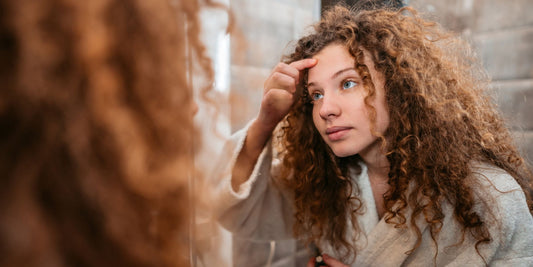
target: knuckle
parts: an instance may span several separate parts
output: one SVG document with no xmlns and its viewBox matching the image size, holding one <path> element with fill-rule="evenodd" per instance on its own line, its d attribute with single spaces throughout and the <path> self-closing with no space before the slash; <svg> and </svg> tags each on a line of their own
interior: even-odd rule
<svg viewBox="0 0 533 267">
<path fill-rule="evenodd" d="M 286 86 L 290 84 L 290 79 L 285 75 L 281 73 L 276 73 L 273 75 L 273 79 L 277 82 L 275 83 L 278 84 L 282 86 Z"/>
<path fill-rule="evenodd" d="M 283 63 L 284 62 L 280 62 L 276 65 L 275 70 L 282 70 L 286 68 L 287 64 Z"/>
<path fill-rule="evenodd" d="M 282 74 L 279 72 L 275 72 L 274 74 L 273 72 L 272 78 L 275 80 L 280 80 L 282 78 Z"/>
</svg>

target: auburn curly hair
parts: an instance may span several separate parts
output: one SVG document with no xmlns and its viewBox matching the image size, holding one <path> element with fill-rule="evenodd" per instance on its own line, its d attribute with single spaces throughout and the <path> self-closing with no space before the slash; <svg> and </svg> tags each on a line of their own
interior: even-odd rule
<svg viewBox="0 0 533 267">
<path fill-rule="evenodd" d="M 421 234 L 415 220 L 421 217 L 428 223 L 432 238 L 436 242 L 444 216 L 440 203 L 447 201 L 454 206 L 454 216 L 463 227 L 463 235 L 470 232 L 477 241 L 476 245 L 492 240 L 486 224 L 474 210 L 474 192 L 464 179 L 472 174 L 471 164 L 476 161 L 488 163 L 503 169 L 513 176 L 524 190 L 530 210 L 533 210 L 530 192 L 532 178 L 531 171 L 515 147 L 509 131 L 494 105 L 486 93 L 490 80 L 465 42 L 443 30 L 435 23 L 422 19 L 414 9 L 389 10 L 381 9 L 358 11 L 335 5 L 314 27 L 314 32 L 298 40 L 294 52 L 283 60 L 288 63 L 313 56 L 330 44 L 343 43 L 354 58 L 356 68 L 368 93 L 365 100 L 371 124 L 375 124 L 375 109 L 370 103 L 376 92 L 364 60 L 363 50 L 368 51 L 377 71 L 384 75 L 386 100 L 390 115 L 390 124 L 385 133 L 372 133 L 381 139 L 383 150 L 390 164 L 389 179 L 390 189 L 385 195 L 386 221 L 398 227 L 414 227 L 418 235 L 418 241 L 413 250 L 420 246 Z M 358 252 L 354 242 L 360 230 L 356 221 L 357 215 L 363 212 L 358 185 L 349 178 L 350 167 L 361 173 L 360 156 L 341 158 L 334 155 L 315 128 L 312 117 L 312 105 L 305 87 L 307 76 L 305 72 L 297 88 L 300 96 L 283 122 L 279 137 L 282 148 L 283 164 L 281 176 L 286 184 L 295 192 L 295 235 L 319 244 L 321 240 L 328 240 L 344 259 L 355 257 Z M 355 235 L 347 238 L 346 233 L 349 220 L 353 224 Z M 415 185 L 414 190 L 407 190 L 410 183 Z M 407 206 L 412 211 L 408 222 Z"/>
<path fill-rule="evenodd" d="M 210 1 L 134 0 L 129 1 L 113 0 L 78 1 L 61 0 L 0 0 L 0 161 L 0 266 L 180 266 L 188 264 L 188 205 L 187 177 L 194 172 L 191 142 L 196 133 L 193 123 L 193 90 L 187 76 L 192 58 L 196 59 L 196 77 L 213 80 L 213 72 L 199 37 L 199 9 Z"/>
</svg>

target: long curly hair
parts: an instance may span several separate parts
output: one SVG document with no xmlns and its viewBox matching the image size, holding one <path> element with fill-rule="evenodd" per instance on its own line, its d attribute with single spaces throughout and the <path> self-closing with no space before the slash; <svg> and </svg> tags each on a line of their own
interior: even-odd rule
<svg viewBox="0 0 533 267">
<path fill-rule="evenodd" d="M 188 202 L 187 177 L 193 173 L 192 142 L 196 132 L 193 122 L 193 90 L 187 74 L 192 58 L 197 60 L 193 68 L 200 71 L 195 76 L 212 81 L 213 73 L 204 48 L 199 39 L 199 11 L 206 1 L 138 0 L 125 1 L 115 0 L 74 1 L 64 0 L 0 0 L 0 161 L 0 266 L 177 266 L 188 265 Z"/>
<path fill-rule="evenodd" d="M 365 99 L 371 124 L 375 124 L 375 109 L 371 104 L 376 92 L 368 70 L 364 62 L 364 49 L 374 62 L 376 70 L 384 74 L 386 101 L 390 115 L 390 124 L 385 133 L 373 132 L 382 142 L 382 148 L 390 164 L 389 179 L 390 189 L 385 195 L 386 221 L 398 227 L 413 227 L 418 236 L 418 241 L 413 250 L 419 246 L 421 239 L 420 230 L 415 221 L 422 216 L 428 224 L 434 243 L 441 228 L 444 216 L 441 203 L 447 201 L 453 205 L 455 218 L 463 226 L 463 234 L 470 232 L 477 241 L 476 247 L 491 240 L 487 225 L 474 210 L 475 198 L 472 188 L 466 180 L 472 173 L 471 164 L 475 162 L 485 162 L 503 169 L 513 176 L 525 191 L 529 207 L 533 210 L 530 193 L 532 176 L 529 168 L 515 147 L 509 131 L 486 93 L 490 80 L 466 43 L 454 35 L 443 30 L 435 23 L 422 19 L 413 8 L 403 8 L 398 11 L 382 9 L 359 11 L 337 5 L 328 11 L 314 27 L 314 32 L 302 38 L 296 43 L 294 52 L 286 57 L 285 63 L 311 57 L 330 44 L 337 43 L 344 44 L 355 60 L 355 68 L 362 78 L 368 94 Z M 358 186 L 350 178 L 350 171 L 361 172 L 359 155 L 339 159 L 334 155 L 315 128 L 312 117 L 312 105 L 305 87 L 307 76 L 305 72 L 297 88 L 300 96 L 283 122 L 279 136 L 282 148 L 283 166 L 281 176 L 295 194 L 295 235 L 319 244 L 321 240 L 328 240 L 344 259 L 355 257 L 358 251 L 354 244 L 360 232 L 355 218 L 364 211 Z M 355 235 L 346 237 L 348 222 L 352 223 Z"/>
</svg>

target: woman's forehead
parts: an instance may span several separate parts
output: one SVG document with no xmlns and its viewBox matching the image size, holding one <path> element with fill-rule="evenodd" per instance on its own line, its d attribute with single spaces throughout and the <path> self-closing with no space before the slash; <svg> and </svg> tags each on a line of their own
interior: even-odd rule
<svg viewBox="0 0 533 267">
<path fill-rule="evenodd" d="M 334 76 L 337 72 L 352 68 L 353 68 L 357 75 L 359 75 L 355 67 L 357 60 L 351 53 L 347 46 L 341 43 L 333 43 L 326 46 L 312 57 L 318 60 L 317 65 L 307 71 L 308 73 L 308 82 L 312 84 L 314 78 L 323 75 Z M 369 70 L 371 69 L 375 71 L 374 63 L 371 55 L 369 51 L 362 47 L 358 47 L 363 52 L 361 65 L 365 65 Z"/>
</svg>

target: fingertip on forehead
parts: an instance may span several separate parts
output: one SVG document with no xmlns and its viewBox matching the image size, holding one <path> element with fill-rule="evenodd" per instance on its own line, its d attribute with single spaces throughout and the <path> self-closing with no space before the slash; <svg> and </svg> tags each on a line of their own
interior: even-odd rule
<svg viewBox="0 0 533 267">
<path fill-rule="evenodd" d="M 317 65 L 319 61 L 320 60 L 316 57 L 314 56 L 310 58 L 307 58 L 308 61 L 311 66 L 308 68 L 311 68 Z"/>
</svg>

